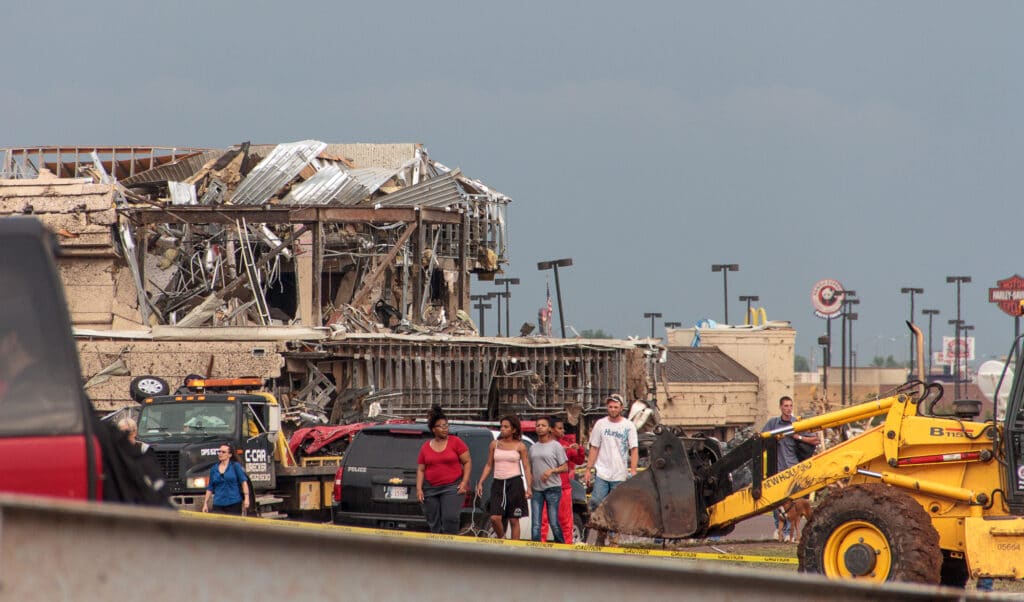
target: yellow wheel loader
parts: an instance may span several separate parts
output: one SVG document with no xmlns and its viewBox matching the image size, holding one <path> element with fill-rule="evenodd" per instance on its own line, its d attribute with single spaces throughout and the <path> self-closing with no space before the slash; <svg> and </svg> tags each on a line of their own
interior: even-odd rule
<svg viewBox="0 0 1024 602">
<path fill-rule="evenodd" d="M 788 501 L 830 488 L 802 532 L 798 549 L 800 571 L 875 582 L 900 581 L 963 586 L 969 577 L 1024 578 L 1024 366 L 1019 353 L 1012 353 L 1007 365 L 1017 365 L 1002 422 L 978 420 L 981 402 L 966 400 L 943 401 L 942 385 L 911 381 L 897 389 L 894 395 L 811 418 L 795 420 L 792 426 L 756 434 L 722 457 L 710 440 L 680 438 L 672 429 L 661 429 L 650 451 L 650 468 L 617 487 L 592 514 L 588 526 L 598 535 L 609 532 L 666 538 L 698 538 L 728 533 L 739 521 L 769 512 Z M 775 473 L 779 439 L 801 432 L 819 431 L 881 416 L 884 422 L 783 471 Z M 919 330 L 911 325 L 918 337 L 918 349 L 924 349 Z"/>
</svg>

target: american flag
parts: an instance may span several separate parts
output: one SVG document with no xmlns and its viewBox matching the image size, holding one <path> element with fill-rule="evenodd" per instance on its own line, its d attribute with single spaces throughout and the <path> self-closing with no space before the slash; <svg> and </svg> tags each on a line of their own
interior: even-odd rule
<svg viewBox="0 0 1024 602">
<path fill-rule="evenodd" d="M 549 281 L 546 285 L 546 301 L 545 318 L 543 326 L 545 336 L 552 336 L 553 323 L 552 325 L 553 312 L 552 301 L 550 293 L 550 284 Z"/>
</svg>

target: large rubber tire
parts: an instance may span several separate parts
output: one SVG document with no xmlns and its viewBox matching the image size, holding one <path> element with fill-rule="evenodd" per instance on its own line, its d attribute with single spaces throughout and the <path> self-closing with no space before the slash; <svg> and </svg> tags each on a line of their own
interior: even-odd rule
<svg viewBox="0 0 1024 602">
<path fill-rule="evenodd" d="M 943 558 L 938 535 L 927 513 L 913 498 L 897 489 L 883 484 L 866 484 L 849 487 L 832 494 L 815 510 L 809 523 L 804 528 L 798 549 L 800 572 L 818 573 L 833 578 L 859 579 L 876 582 L 897 581 L 938 585 Z"/>
<path fill-rule="evenodd" d="M 130 384 L 130 394 L 133 400 L 140 403 L 146 398 L 160 396 L 169 394 L 170 390 L 168 384 L 164 379 L 150 375 L 143 375 L 133 378 Z"/>
</svg>

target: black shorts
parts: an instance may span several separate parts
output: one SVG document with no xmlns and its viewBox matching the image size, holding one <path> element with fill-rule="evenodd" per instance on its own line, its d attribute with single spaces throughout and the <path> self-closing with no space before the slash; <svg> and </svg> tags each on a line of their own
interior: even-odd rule
<svg viewBox="0 0 1024 602">
<path fill-rule="evenodd" d="M 529 516 L 529 506 L 527 500 L 522 476 L 517 476 L 507 479 L 493 479 L 490 497 L 487 509 L 491 516 L 500 516 L 504 518 L 520 518 Z"/>
</svg>

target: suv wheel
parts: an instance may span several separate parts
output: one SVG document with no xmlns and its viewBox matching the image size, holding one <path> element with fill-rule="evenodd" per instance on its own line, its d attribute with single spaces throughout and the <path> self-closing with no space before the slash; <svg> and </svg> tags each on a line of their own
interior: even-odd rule
<svg viewBox="0 0 1024 602">
<path fill-rule="evenodd" d="M 166 381 L 158 377 L 150 375 L 143 375 L 133 378 L 130 384 L 130 394 L 133 400 L 140 403 L 147 398 L 169 394 L 169 387 Z"/>
</svg>

